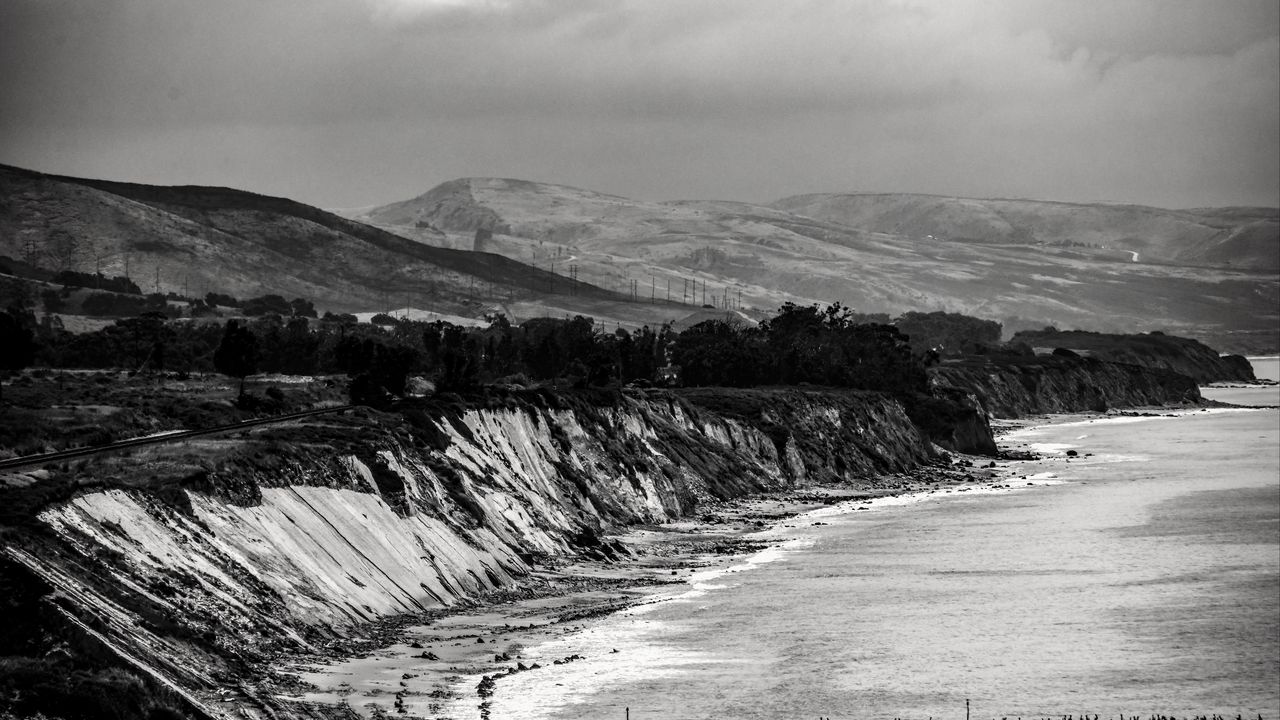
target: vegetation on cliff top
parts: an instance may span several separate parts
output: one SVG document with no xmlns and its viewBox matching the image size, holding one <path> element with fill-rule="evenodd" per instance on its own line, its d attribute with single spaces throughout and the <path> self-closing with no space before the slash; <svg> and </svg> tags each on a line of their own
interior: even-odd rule
<svg viewBox="0 0 1280 720">
<path fill-rule="evenodd" d="M 392 399 L 434 390 L 468 390 L 489 385 L 568 387 L 750 387 L 807 385 L 877 391 L 897 397 L 920 428 L 945 448 L 992 452 L 972 417 L 974 384 L 959 384 L 953 372 L 945 382 L 931 381 L 929 368 L 942 359 L 978 354 L 990 370 L 1032 355 L 1031 344 L 1076 347 L 1108 360 L 1182 372 L 1198 380 L 1253 378 L 1243 359 L 1224 359 L 1197 342 L 1163 335 L 1117 336 L 1051 330 L 1019 333 L 1011 343 L 1000 345 L 1000 324 L 952 313 L 908 313 L 896 319 L 856 313 L 838 303 L 824 307 L 784 304 L 776 315 L 756 326 L 719 319 L 705 320 L 679 333 L 668 327 L 604 332 L 591 318 L 536 318 L 513 326 L 503 315 L 492 316 L 487 327 L 462 327 L 442 321 L 426 322 L 385 318 L 381 324 L 356 322 L 351 316 L 316 317 L 310 302 L 261 297 L 250 301 L 282 311 L 220 325 L 206 320 L 173 321 L 156 312 L 119 320 L 95 332 L 74 334 L 17 309 L 4 313 L 5 337 L 33 340 L 21 354 L 22 342 L 7 342 L 6 371 L 11 372 L 30 362 L 52 368 L 108 368 L 172 372 L 178 378 L 215 369 L 241 380 L 258 373 L 310 376 L 347 375 L 350 401 L 378 406 Z M 267 411 L 281 403 L 240 393 L 236 403 L 241 409 Z M 245 305 L 231 297 L 210 295 L 210 302 Z M 1101 407 L 1101 402 L 1079 401 L 1071 407 Z"/>
<path fill-rule="evenodd" d="M 1233 355 L 1220 356 L 1218 352 L 1196 340 L 1168 335 L 1158 332 L 1142 334 L 1109 334 L 1078 330 L 1058 331 L 1052 327 L 1039 331 L 1022 331 L 1014 335 L 1011 342 L 1037 347 L 1064 348 L 1102 360 L 1169 370 L 1188 376 L 1200 383 L 1220 381 L 1256 381 L 1252 368 L 1245 358 Z"/>
</svg>

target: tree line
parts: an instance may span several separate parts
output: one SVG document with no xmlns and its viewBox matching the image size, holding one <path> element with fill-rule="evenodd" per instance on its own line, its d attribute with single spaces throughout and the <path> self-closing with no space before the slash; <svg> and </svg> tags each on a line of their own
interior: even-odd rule
<svg viewBox="0 0 1280 720">
<path fill-rule="evenodd" d="M 607 332 L 590 318 L 534 318 L 515 325 L 502 315 L 491 316 L 483 327 L 380 317 L 381 323 L 358 323 L 353 315 L 317 316 L 310 303 L 272 298 L 273 313 L 221 323 L 196 319 L 172 320 L 158 311 L 122 319 L 94 332 L 70 333 L 47 316 L 39 322 L 32 313 L 10 310 L 1 326 L 0 346 L 26 349 L 6 364 L 7 371 L 30 364 L 56 368 L 116 368 L 178 372 L 218 371 L 241 379 L 259 373 L 349 375 L 353 398 L 364 400 L 405 393 L 408 379 L 419 375 L 441 389 L 456 390 L 503 382 L 522 384 L 556 382 L 577 386 L 662 385 L 742 387 L 807 384 L 875 390 L 906 396 L 927 392 L 926 368 L 937 356 L 999 340 L 999 324 L 949 313 L 907 313 L 893 322 L 864 322 L 868 318 L 836 303 L 828 306 L 784 304 L 775 316 L 755 326 L 729 320 L 706 320 L 679 333 L 669 326 Z"/>
</svg>

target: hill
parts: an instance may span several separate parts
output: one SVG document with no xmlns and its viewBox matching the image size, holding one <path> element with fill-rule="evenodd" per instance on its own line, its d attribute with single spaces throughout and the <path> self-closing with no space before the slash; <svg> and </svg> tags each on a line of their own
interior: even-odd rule
<svg viewBox="0 0 1280 720">
<path fill-rule="evenodd" d="M 1220 349 L 1251 352 L 1280 349 L 1280 277 L 1277 272 L 1276 210 L 1231 208 L 1170 211 L 1132 206 L 1091 206 L 1025 201 L 991 201 L 911 195 L 801 195 L 768 206 L 712 201 L 647 202 L 570 187 L 510 179 L 470 178 L 451 181 L 415 198 L 366 211 L 357 219 L 426 243 L 470 247 L 478 229 L 493 232 L 484 248 L 577 278 L 641 298 L 752 311 L 772 310 L 784 302 L 841 302 L 864 313 L 947 310 L 1001 321 L 1007 332 L 1050 325 L 1124 332 L 1160 330 L 1200 338 Z"/>
<path fill-rule="evenodd" d="M 0 165 L 0 253 L 44 268 L 131 277 L 144 292 L 176 293 L 197 298 L 211 291 L 245 297 L 270 293 L 310 299 L 325 310 L 358 312 L 405 306 L 470 317 L 498 307 L 519 306 L 531 314 L 579 312 L 626 315 L 627 297 L 586 283 L 575 283 L 501 255 L 429 246 L 295 201 L 225 188 L 188 186 L 164 187 L 56 176 Z"/>
<path fill-rule="evenodd" d="M 1134 261 L 1230 267 L 1263 271 L 1280 271 L 1280 210 L 1261 208 L 1213 208 L 1174 210 L 1132 205 L 1088 204 L 1002 199 L 977 199 L 908 194 L 879 194 L 861 193 L 800 195 L 779 200 L 772 207 L 807 216 L 878 232 L 893 233 L 915 238 L 931 236 L 952 241 L 982 243 L 1007 243 L 1086 248 L 1130 255 Z"/>
</svg>

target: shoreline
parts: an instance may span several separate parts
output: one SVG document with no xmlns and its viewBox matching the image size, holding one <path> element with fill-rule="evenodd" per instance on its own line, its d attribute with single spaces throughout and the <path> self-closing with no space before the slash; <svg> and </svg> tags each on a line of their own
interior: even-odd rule
<svg viewBox="0 0 1280 720">
<path fill-rule="evenodd" d="M 720 502 L 703 508 L 697 517 L 660 525 L 633 526 L 606 538 L 606 547 L 626 548 L 613 558 L 562 557 L 539 566 L 516 585 L 450 608 L 387 619 L 352 629 L 353 637 L 330 642 L 319 655 L 281 657 L 263 691 L 320 717 L 487 717 L 490 698 L 502 691 L 502 678 L 556 664 L 589 659 L 576 652 L 549 658 L 537 648 L 562 642 L 585 629 L 590 621 L 687 595 L 708 578 L 735 571 L 792 540 L 786 533 L 799 527 L 822 524 L 822 514 L 867 510 L 890 503 L 905 504 L 958 493 L 1007 491 L 1026 486 L 1056 484 L 1054 472 L 1020 473 L 1023 462 L 1070 461 L 1075 457 L 1025 442 L 1011 444 L 1018 434 L 1047 426 L 1104 421 L 1130 422 L 1250 408 L 1217 406 L 1190 408 L 1149 407 L 1108 412 L 1038 416 L 993 422 L 993 432 L 1000 447 L 999 458 L 946 454 L 949 464 L 926 465 L 912 471 L 869 479 L 864 486 L 816 486 Z"/>
<path fill-rule="evenodd" d="M 604 539 L 607 546 L 626 548 L 613 559 L 561 558 L 540 565 L 516 585 L 450 608 L 385 619 L 352 629 L 350 637 L 327 642 L 318 654 L 279 657 L 259 690 L 317 717 L 380 717 L 382 713 L 404 717 L 487 717 L 487 702 L 508 675 L 584 659 L 576 653 L 554 658 L 532 657 L 526 651 L 581 631 L 587 622 L 695 592 L 708 575 L 736 571 L 735 566 L 779 548 L 790 540 L 787 534 L 799 527 L 824 524 L 822 514 L 869 510 L 886 503 L 904 504 L 950 494 L 1011 489 L 1010 479 L 1022 485 L 1047 484 L 1052 480 L 1019 478 L 1010 466 L 1037 458 L 1016 451 L 992 458 L 947 453 L 946 461 L 905 472 L 872 478 L 859 485 L 813 486 L 713 503 L 696 516 L 667 524 L 633 526 Z M 1048 418 L 1037 417 L 1025 424 L 1043 425 Z"/>
</svg>

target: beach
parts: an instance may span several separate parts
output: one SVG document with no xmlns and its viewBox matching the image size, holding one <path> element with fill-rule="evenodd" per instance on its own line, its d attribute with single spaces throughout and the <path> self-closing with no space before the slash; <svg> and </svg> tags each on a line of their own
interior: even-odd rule
<svg viewBox="0 0 1280 720">
<path fill-rule="evenodd" d="M 540 672 L 590 658 L 595 665 L 602 660 L 599 648 L 571 651 L 591 628 L 592 620 L 616 614 L 638 615 L 651 605 L 687 600 L 706 591 L 716 578 L 757 568 L 798 545 L 789 535 L 802 526 L 821 527 L 826 517 L 914 503 L 936 495 L 1005 491 L 1009 470 L 987 466 L 989 459 L 956 456 L 955 465 L 923 468 L 913 472 L 874 480 L 875 487 L 808 487 L 792 492 L 711 504 L 696 517 L 681 522 L 633 528 L 615 540 L 627 549 L 610 559 L 585 559 L 542 566 L 517 587 L 463 606 L 370 626 L 363 636 L 333 642 L 328 654 L 291 658 L 282 669 L 302 680 L 281 691 L 281 696 L 313 707 L 343 705 L 366 717 L 403 709 L 409 717 L 482 718 L 491 701 L 516 674 Z M 606 649 L 615 665 L 634 665 L 638 659 Z M 485 676 L 494 679 L 492 693 L 476 694 Z M 1052 481 L 1048 478 L 1018 479 L 1020 484 Z"/>
<path fill-rule="evenodd" d="M 990 717 L 1081 712 L 1143 713 L 1254 712 L 1273 719 L 1280 710 L 1273 680 L 1280 679 L 1280 639 L 1271 606 L 1257 599 L 1280 587 L 1274 516 L 1280 516 L 1275 410 L 1155 408 L 1100 415 L 1026 419 L 1001 425 L 1002 461 L 956 456 L 956 463 L 883 480 L 891 488 L 816 488 L 714 506 L 683 523 L 635 528 L 617 538 L 615 556 L 540 567 L 521 587 L 464 607 L 397 621 L 361 641 L 345 641 L 329 656 L 293 659 L 287 666 L 303 683 L 281 693 L 301 703 L 343 704 L 362 716 L 465 718 L 951 717 L 970 698 Z M 1255 387 L 1208 390 L 1205 397 L 1245 392 L 1255 401 L 1274 397 L 1277 389 Z M 1219 441 L 1252 433 L 1243 463 Z M 1248 530 L 1233 529 L 1223 513 L 1252 517 Z M 1240 634 L 1245 621 L 1262 632 L 1251 640 Z M 1163 524 L 1190 524 L 1196 529 L 1179 535 Z M 1244 603 L 1241 617 L 1218 606 Z"/>
</svg>

